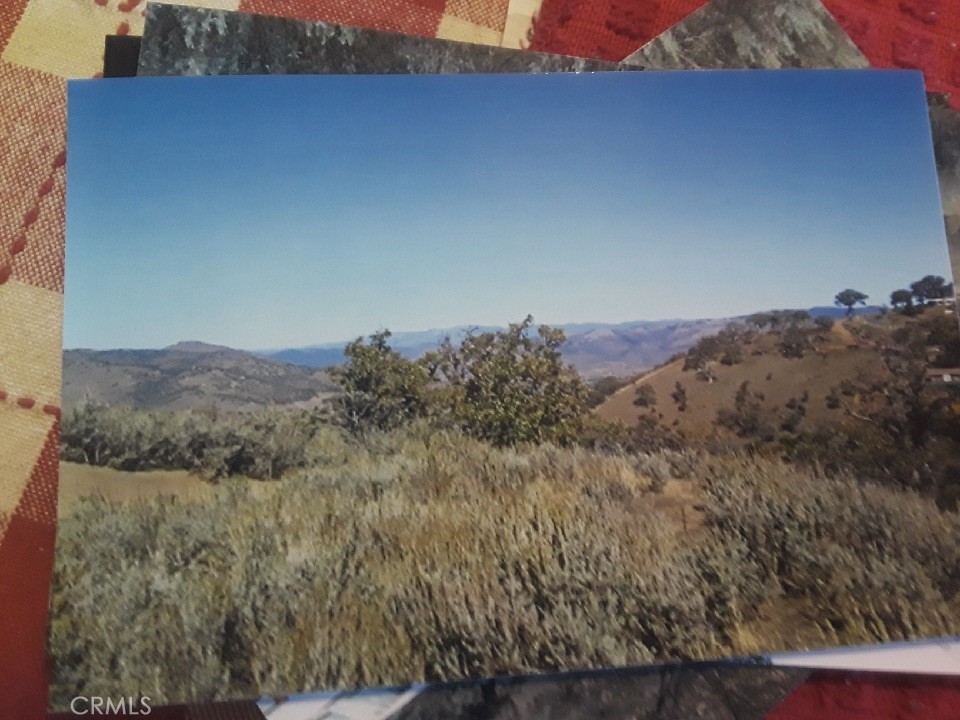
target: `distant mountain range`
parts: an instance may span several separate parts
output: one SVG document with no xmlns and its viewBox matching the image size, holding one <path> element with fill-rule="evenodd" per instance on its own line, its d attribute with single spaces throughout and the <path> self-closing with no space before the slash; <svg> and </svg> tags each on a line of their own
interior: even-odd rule
<svg viewBox="0 0 960 720">
<path fill-rule="evenodd" d="M 736 318 L 684 320 L 633 321 L 624 323 L 572 323 L 555 326 L 565 331 L 567 342 L 563 348 L 564 357 L 588 378 L 610 375 L 626 376 L 661 363 L 677 352 L 685 351 L 701 337 L 714 333 Z M 502 330 L 501 326 L 459 326 L 452 328 L 393 333 L 389 341 L 391 346 L 407 358 L 414 359 L 435 348 L 448 336 L 456 343 L 462 340 L 470 330 L 478 332 Z M 343 352 L 346 341 L 258 352 L 262 356 L 306 367 L 323 368 L 341 364 L 344 360 Z M 845 309 L 832 306 L 813 307 L 808 311 L 814 316 L 844 317 Z M 855 314 L 876 313 L 881 308 L 870 306 L 855 309 Z"/>
<path fill-rule="evenodd" d="M 661 362 L 675 353 L 686 349 L 700 337 L 715 332 L 728 323 L 729 319 L 637 321 L 618 324 L 596 323 L 567 324 L 556 326 L 564 330 L 568 340 L 562 349 L 565 359 L 576 367 L 585 378 L 607 375 L 628 375 Z M 407 358 L 414 359 L 435 348 L 448 336 L 455 343 L 461 341 L 471 330 L 477 332 L 502 330 L 502 327 L 475 326 L 461 326 L 453 328 L 411 332 L 399 332 L 392 334 L 389 341 L 391 346 Z M 301 366 L 321 368 L 341 364 L 344 360 L 343 351 L 346 343 L 340 342 L 262 352 L 262 356 Z"/>
<path fill-rule="evenodd" d="M 147 409 L 191 409 L 215 406 L 226 411 L 243 410 L 269 404 L 313 405 L 338 392 L 338 388 L 324 369 L 344 363 L 344 342 L 260 352 L 250 352 L 189 340 L 159 350 L 68 350 L 64 352 L 63 404 L 67 410 L 84 399 L 116 405 L 127 405 Z M 701 337 L 716 333 L 734 318 L 690 320 L 637 321 L 618 324 L 586 323 L 560 325 L 568 337 L 562 354 L 587 380 L 609 375 L 626 377 L 662 363 L 676 353 L 685 351 Z M 470 331 L 500 330 L 495 327 L 460 326 L 455 328 L 394 333 L 389 344 L 411 360 L 436 347 L 448 336 L 457 343 Z M 827 307 L 810 309 L 813 315 L 843 316 L 843 309 Z M 858 312 L 876 312 L 878 308 L 860 308 Z"/>
<path fill-rule="evenodd" d="M 452 328 L 392 333 L 389 342 L 391 346 L 406 357 L 413 359 L 436 347 L 448 336 L 455 342 L 463 339 L 468 331 L 473 330 L 480 332 L 499 330 L 503 327 L 487 326 L 461 326 Z M 343 352 L 349 341 L 339 341 L 285 349 L 261 351 L 255 351 L 258 355 L 302 366 L 322 368 L 342 364 L 345 359 Z"/>
</svg>

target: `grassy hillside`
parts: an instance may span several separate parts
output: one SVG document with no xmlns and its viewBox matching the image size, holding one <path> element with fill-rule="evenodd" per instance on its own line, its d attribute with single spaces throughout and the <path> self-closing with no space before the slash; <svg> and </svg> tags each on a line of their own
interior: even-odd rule
<svg viewBox="0 0 960 720">
<path fill-rule="evenodd" d="M 217 408 L 224 411 L 248 410 L 275 404 L 315 404 L 338 390 L 326 373 L 223 347 L 196 343 L 181 343 L 162 350 L 68 350 L 64 352 L 63 406 L 67 411 L 87 401 L 149 409 L 185 410 Z"/>
<path fill-rule="evenodd" d="M 828 410 L 826 396 L 843 381 L 865 376 L 883 378 L 888 375 L 875 343 L 856 340 L 849 329 L 868 324 L 870 320 L 862 317 L 834 325 L 829 332 L 813 337 L 814 348 L 801 358 L 785 358 L 778 346 L 778 336 L 765 333 L 743 343 L 743 360 L 735 365 L 711 364 L 712 380 L 699 379 L 695 370 L 684 370 L 684 357 L 639 378 L 616 393 L 596 410 L 602 418 L 633 424 L 653 410 L 664 424 L 679 428 L 691 439 L 709 437 L 717 432 L 716 420 L 718 409 L 731 406 L 734 395 L 744 382 L 748 382 L 752 391 L 763 395 L 759 402 L 765 420 L 776 426 L 789 414 L 786 405 L 791 398 L 799 400 L 807 394 L 806 411 L 800 425 L 805 428 L 837 422 L 841 414 Z M 648 409 L 634 404 L 638 387 L 649 384 L 654 390 L 658 401 Z M 687 401 L 682 412 L 671 396 L 678 382 L 685 386 Z"/>
<path fill-rule="evenodd" d="M 596 409 L 600 417 L 627 425 L 675 432 L 684 445 L 719 452 L 740 449 L 789 458 L 812 466 L 851 472 L 860 478 L 918 489 L 947 508 L 960 508 L 960 383 L 935 382 L 936 368 L 960 367 L 960 337 L 955 314 L 940 307 L 927 310 L 856 316 L 833 324 L 805 320 L 763 333 L 737 326 L 697 345 L 681 357 L 621 387 Z"/>
<path fill-rule="evenodd" d="M 53 698 L 59 706 L 76 694 L 143 693 L 160 702 L 528 671 L 569 669 L 797 648 L 804 642 L 834 644 L 958 633 L 960 518 L 909 492 L 862 484 L 844 475 L 826 477 L 778 461 L 732 455 L 720 459 L 687 451 L 640 454 L 545 446 L 499 449 L 462 435 L 418 424 L 395 432 L 368 436 L 362 444 L 338 428 L 325 427 L 308 442 L 308 466 L 287 474 L 267 494 L 250 492 L 248 484 L 224 481 L 201 503 L 166 497 L 120 504 L 84 500 L 60 523 L 52 604 Z"/>
<path fill-rule="evenodd" d="M 139 410 L 91 404 L 63 415 L 61 459 L 85 466 L 65 465 L 62 488 L 71 508 L 59 525 L 51 616 L 54 699 L 61 704 L 76 694 L 141 694 L 166 702 L 539 670 L 558 670 L 960 633 L 960 400 L 955 386 L 928 382 L 927 367 L 960 364 L 960 333 L 954 316 L 930 310 L 858 316 L 836 323 L 793 311 L 766 313 L 698 340 L 690 350 L 589 409 L 618 383 L 609 377 L 590 391 L 562 356 L 563 334 L 525 320 L 504 333 L 478 334 L 414 364 L 390 347 L 386 331 L 348 345 L 338 381 L 344 391 L 325 408 L 277 407 L 250 412 Z"/>
</svg>

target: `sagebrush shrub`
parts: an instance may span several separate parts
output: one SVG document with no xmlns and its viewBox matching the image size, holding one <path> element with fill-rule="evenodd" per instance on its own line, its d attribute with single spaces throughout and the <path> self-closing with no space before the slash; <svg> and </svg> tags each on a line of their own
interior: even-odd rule
<svg viewBox="0 0 960 720">
<path fill-rule="evenodd" d="M 143 411 L 93 404 L 82 404 L 64 416 L 61 429 L 61 458 L 69 461 L 133 471 L 161 469 L 183 469 L 215 478 L 237 475 L 261 479 L 276 479 L 289 469 L 306 466 L 306 446 L 322 425 L 320 412 L 265 408 L 252 413 L 240 413 L 216 417 L 204 412 Z"/>
<path fill-rule="evenodd" d="M 339 428 L 321 425 L 304 448 L 306 464 L 268 485 L 227 478 L 213 489 L 213 498 L 200 504 L 164 498 L 123 506 L 90 499 L 60 521 L 51 607 L 50 651 L 54 661 L 53 702 L 62 706 L 77 694 L 146 694 L 158 702 L 207 699 L 541 670 L 559 670 L 730 654 L 740 630 L 782 600 L 807 602 L 816 612 L 809 625 L 847 643 L 956 633 L 960 583 L 960 519 L 917 495 L 755 457 L 666 452 L 637 457 L 623 451 L 545 445 L 498 448 L 452 430 L 438 432 L 425 422 L 400 431 L 368 435 L 361 441 Z M 660 497 L 650 492 L 652 477 L 683 477 L 705 492 L 706 525 L 687 532 L 652 508 Z M 780 649 L 791 646 L 794 626 L 766 641 Z"/>
</svg>

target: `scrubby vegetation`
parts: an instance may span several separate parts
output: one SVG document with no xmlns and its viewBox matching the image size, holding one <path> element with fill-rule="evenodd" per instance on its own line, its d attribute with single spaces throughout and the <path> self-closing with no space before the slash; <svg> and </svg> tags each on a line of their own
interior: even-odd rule
<svg viewBox="0 0 960 720">
<path fill-rule="evenodd" d="M 825 398 L 827 407 L 843 412 L 842 420 L 827 427 L 816 427 L 798 431 L 799 421 L 792 424 L 793 436 L 781 437 L 779 443 L 788 456 L 814 462 L 822 466 L 855 472 L 861 477 L 917 489 L 934 498 L 944 507 L 956 508 L 960 490 L 960 477 L 956 460 L 960 453 L 960 393 L 947 387 L 929 383 L 927 368 L 960 366 L 960 335 L 954 315 L 924 314 L 892 331 L 881 324 L 865 325 L 860 328 L 861 338 L 878 348 L 882 363 L 875 372 L 862 372 L 858 377 L 840 382 Z"/>
<path fill-rule="evenodd" d="M 785 596 L 809 599 L 814 609 L 811 618 L 832 642 L 887 641 L 906 637 L 929 636 L 956 632 L 960 581 L 960 515 L 939 511 L 934 503 L 917 495 L 859 481 L 842 474 L 830 476 L 776 462 L 749 461 L 741 457 L 720 461 L 708 475 L 709 519 L 721 538 L 731 534 L 745 542 L 751 559 L 760 567 L 760 577 L 777 582 Z"/>
<path fill-rule="evenodd" d="M 54 697 L 60 705 L 77 693 L 139 692 L 167 701 L 397 682 L 714 656 L 762 649 L 742 643 L 752 623 L 787 602 L 807 602 L 815 609 L 805 623 L 761 640 L 764 648 L 791 646 L 796 633 L 806 631 L 831 642 L 859 642 L 956 633 L 960 580 L 960 520 L 914 494 L 860 484 L 847 476 L 825 477 L 783 463 L 735 455 L 720 460 L 683 451 L 636 454 L 545 445 L 498 448 L 455 431 L 438 432 L 419 422 L 399 431 L 369 434 L 362 444 L 345 430 L 325 425 L 307 444 L 309 467 L 285 476 L 270 494 L 253 496 L 231 481 L 220 484 L 214 501 L 202 506 L 164 498 L 125 507 L 91 499 L 61 523 L 52 603 L 51 650 L 55 658 Z M 705 511 L 692 529 L 654 508 L 652 487 L 671 482 L 699 487 Z"/>
<path fill-rule="evenodd" d="M 926 367 L 960 365 L 960 334 L 953 318 L 906 303 L 881 319 L 859 317 L 834 323 L 791 309 L 758 314 L 700 341 L 617 396 L 636 420 L 626 425 L 591 412 L 591 390 L 562 357 L 563 333 L 525 320 L 501 332 L 472 333 L 415 361 L 392 350 L 386 330 L 350 344 L 335 377 L 343 392 L 321 410 L 266 409 L 253 413 L 149 412 L 85 405 L 63 417 L 62 459 L 133 471 L 179 467 L 219 481 L 204 504 L 163 497 L 126 505 L 90 497 L 60 522 L 51 614 L 55 704 L 79 694 L 142 693 L 164 702 L 541 670 L 553 670 L 759 652 L 811 643 L 871 642 L 960 632 L 960 405 L 951 390 L 929 384 Z M 854 373 L 815 391 L 805 385 L 831 354 L 855 353 Z M 704 417 L 701 394 L 724 388 L 724 401 Z M 781 390 L 799 364 L 810 375 Z M 942 292 L 933 280 L 916 292 Z"/>
<path fill-rule="evenodd" d="M 181 469 L 199 473 L 213 480 L 237 474 L 260 479 L 275 479 L 291 468 L 303 467 L 306 461 L 304 448 L 319 426 L 322 412 L 300 412 L 268 408 L 246 414 L 222 414 L 211 412 L 138 411 L 123 407 L 115 407 L 86 403 L 75 408 L 64 416 L 61 429 L 61 458 L 68 461 L 132 471 L 160 469 Z"/>
<path fill-rule="evenodd" d="M 595 379 L 588 383 L 589 393 L 587 400 L 588 407 L 592 409 L 598 406 L 617 391 L 631 384 L 636 380 L 638 376 L 628 377 L 621 377 L 609 375 Z"/>
<path fill-rule="evenodd" d="M 715 384 L 727 365 L 720 349 L 734 339 L 742 346 L 738 358 L 784 358 L 786 374 L 793 373 L 792 363 L 811 356 L 813 364 L 802 365 L 802 373 L 816 383 L 830 382 L 813 398 L 808 387 L 777 405 L 767 400 L 758 383 L 762 375 L 744 369 L 724 400 L 714 410 L 713 434 L 700 438 L 710 449 L 736 448 L 784 458 L 813 467 L 855 474 L 858 478 L 917 490 L 946 508 L 960 508 L 960 386 L 930 381 L 937 368 L 960 368 L 960 334 L 955 314 L 931 303 L 952 294 L 952 287 L 937 276 L 928 276 L 893 294 L 898 309 L 894 313 L 865 315 L 838 323 L 823 317 L 812 318 L 808 312 L 783 310 L 751 315 L 745 326 L 768 332 L 762 336 L 733 324 L 718 335 L 700 339 L 685 356 L 681 370 L 700 382 L 687 385 L 681 380 L 675 381 L 674 403 L 687 416 L 698 417 L 699 383 Z M 837 303 L 849 310 L 867 300 L 856 290 L 846 290 L 837 294 Z M 855 365 L 843 359 L 844 354 L 859 353 Z M 834 412 L 831 418 L 810 410 L 818 407 Z M 835 374 L 844 362 L 849 366 L 844 374 Z M 686 424 L 679 416 L 672 424 L 681 428 Z M 767 382 L 774 375 L 766 371 Z"/>
<path fill-rule="evenodd" d="M 655 389 L 650 384 L 643 384 L 637 388 L 633 402 L 634 405 L 640 407 L 648 407 L 655 406 L 657 402 L 657 397 Z"/>
</svg>

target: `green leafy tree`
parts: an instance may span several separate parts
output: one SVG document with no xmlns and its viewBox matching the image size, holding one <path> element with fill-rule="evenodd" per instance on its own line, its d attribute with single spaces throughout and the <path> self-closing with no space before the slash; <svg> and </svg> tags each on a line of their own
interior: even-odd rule
<svg viewBox="0 0 960 720">
<path fill-rule="evenodd" d="M 744 345 L 750 340 L 753 334 L 745 325 L 731 323 L 716 334 L 720 346 L 719 363 L 730 366 L 742 362 Z"/>
<path fill-rule="evenodd" d="M 368 344 L 361 337 L 347 345 L 344 352 L 348 360 L 343 366 L 333 370 L 332 375 L 344 391 L 334 402 L 336 418 L 352 432 L 361 433 L 374 429 L 389 430 L 427 413 L 427 387 L 429 380 L 428 372 L 419 364 L 404 358 L 387 344 L 391 333 L 386 329 L 370 335 Z"/>
<path fill-rule="evenodd" d="M 533 333 L 533 318 L 529 315 L 523 322 L 511 324 L 507 330 L 497 332 L 469 333 L 458 348 L 447 339 L 438 350 L 427 354 L 422 361 L 432 377 L 446 391 L 445 397 L 453 418 L 471 434 L 501 447 L 526 442 L 568 444 L 577 438 L 587 411 L 589 391 L 573 367 L 563 362 L 560 347 L 566 341 L 563 331 L 542 325 Z"/>
<path fill-rule="evenodd" d="M 857 290 L 848 288 L 840 292 L 835 296 L 834 303 L 837 307 L 846 307 L 846 313 L 848 317 L 852 315 L 854 306 L 858 304 L 864 305 L 869 296 Z"/>
<path fill-rule="evenodd" d="M 912 308 L 914 295 L 910 290 L 902 289 L 897 289 L 892 292 L 890 298 L 891 305 L 896 309 L 902 308 L 906 311 Z"/>
<path fill-rule="evenodd" d="M 785 317 L 782 310 L 773 310 L 768 315 L 769 322 L 768 323 L 769 331 L 774 333 L 779 332 L 785 321 Z"/>
<path fill-rule="evenodd" d="M 708 364 L 716 359 L 722 348 L 719 339 L 716 335 L 710 335 L 699 339 L 696 344 L 687 351 L 682 369 L 683 371 L 704 369 Z"/>
<path fill-rule="evenodd" d="M 952 286 L 947 283 L 944 278 L 940 276 L 928 275 L 910 285 L 910 291 L 917 300 L 920 305 L 924 305 L 927 301 L 949 297 L 952 292 Z"/>
</svg>

